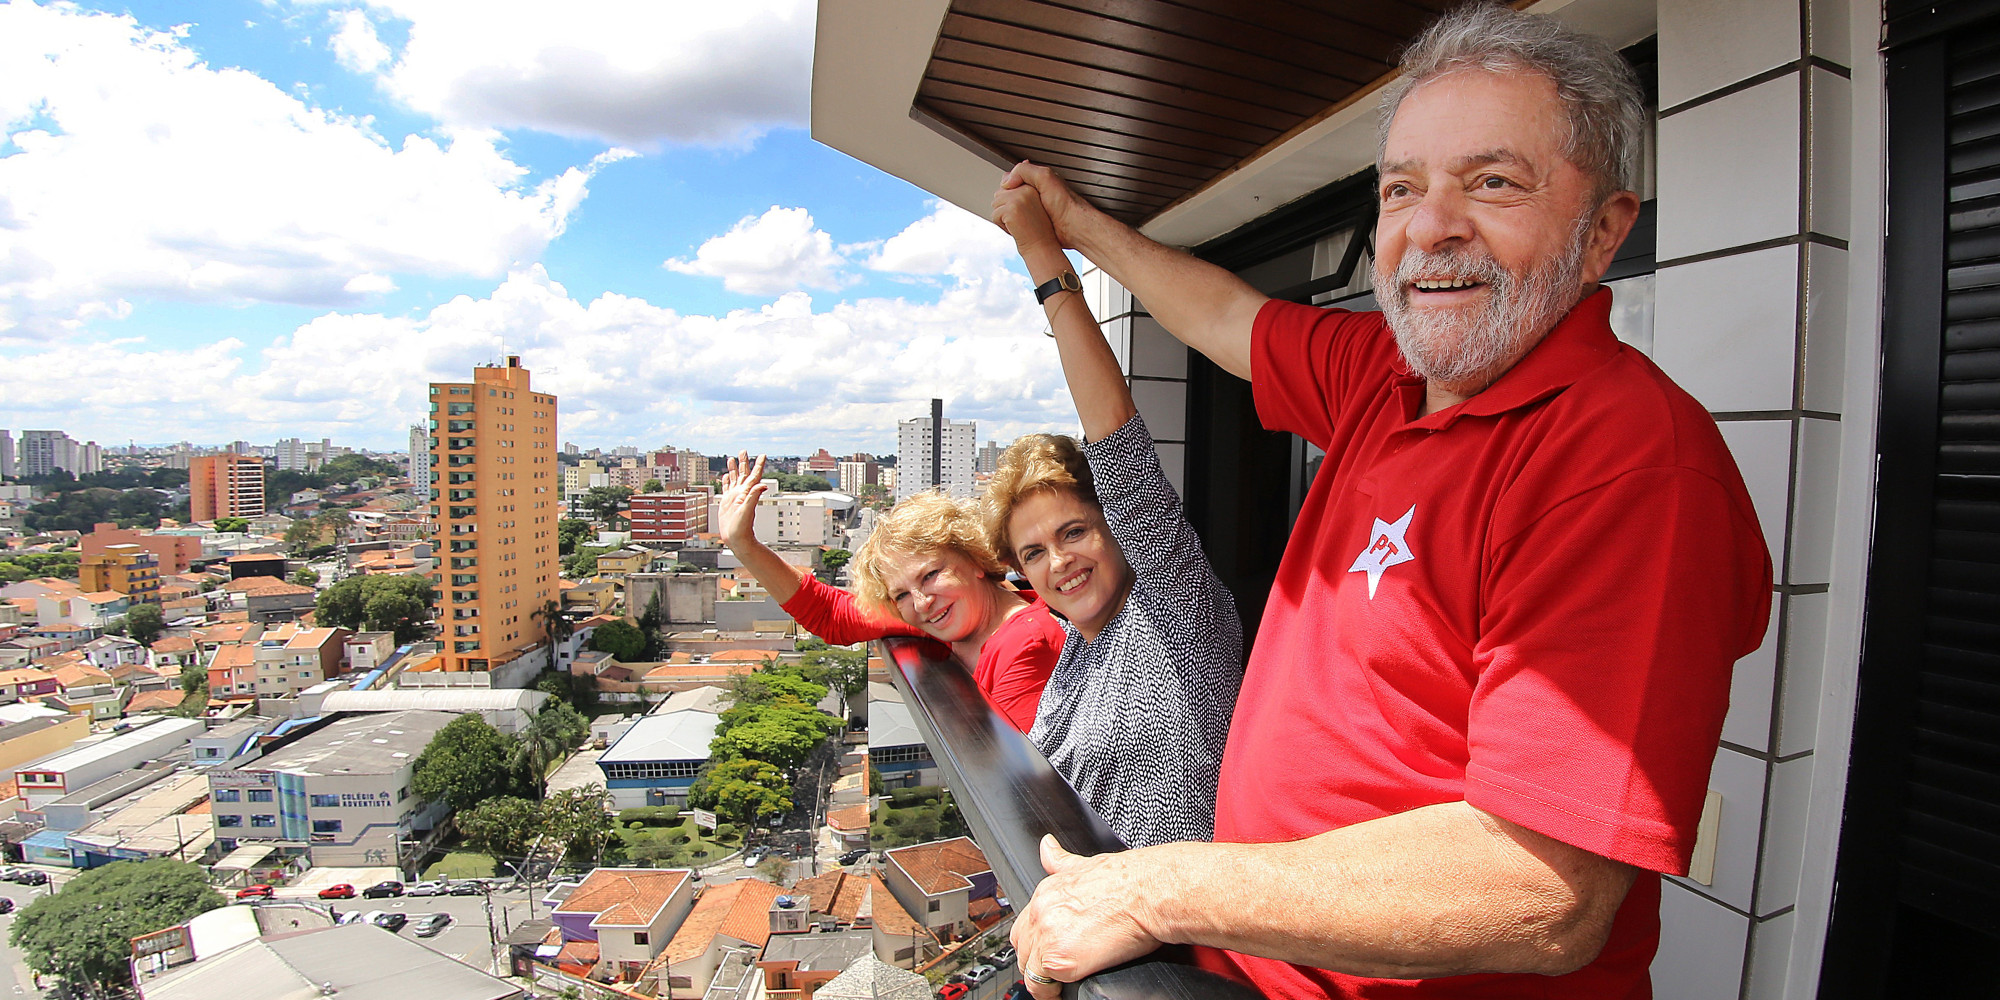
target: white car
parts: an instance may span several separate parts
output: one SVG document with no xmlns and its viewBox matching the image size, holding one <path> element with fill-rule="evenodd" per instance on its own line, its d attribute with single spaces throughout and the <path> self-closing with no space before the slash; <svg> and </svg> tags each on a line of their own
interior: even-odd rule
<svg viewBox="0 0 2000 1000">
<path fill-rule="evenodd" d="M 437 896 L 447 894 L 449 888 L 447 882 L 442 880 L 430 880 L 416 883 L 408 887 L 405 891 L 405 896 Z"/>
</svg>

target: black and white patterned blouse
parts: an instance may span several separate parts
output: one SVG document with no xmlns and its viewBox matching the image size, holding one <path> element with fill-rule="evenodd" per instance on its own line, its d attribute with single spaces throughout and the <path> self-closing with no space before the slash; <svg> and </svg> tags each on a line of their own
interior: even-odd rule
<svg viewBox="0 0 2000 1000">
<path fill-rule="evenodd" d="M 1124 606 L 1090 643 L 1066 620 L 1067 640 L 1043 694 L 1029 738 L 1086 801 L 1130 847 L 1212 839 L 1218 772 L 1242 674 L 1242 632 L 1233 597 L 1215 574 L 1162 467 L 1143 419 L 1135 416 L 1117 431 L 1084 447 L 1111 532 L 1135 571 L 1136 581 Z"/>
</svg>

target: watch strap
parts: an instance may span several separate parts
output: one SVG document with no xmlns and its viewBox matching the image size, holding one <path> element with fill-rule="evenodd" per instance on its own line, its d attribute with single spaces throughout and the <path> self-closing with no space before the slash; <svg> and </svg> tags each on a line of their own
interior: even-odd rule
<svg viewBox="0 0 2000 1000">
<path fill-rule="evenodd" d="M 1066 269 L 1055 277 L 1035 288 L 1035 294 L 1038 304 L 1045 304 L 1047 300 L 1061 291 L 1081 292 L 1081 281 L 1073 270 Z"/>
</svg>

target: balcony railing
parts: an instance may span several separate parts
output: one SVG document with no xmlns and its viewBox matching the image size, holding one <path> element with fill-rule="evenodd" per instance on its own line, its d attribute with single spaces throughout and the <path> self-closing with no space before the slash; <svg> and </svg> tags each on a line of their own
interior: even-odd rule
<svg viewBox="0 0 2000 1000">
<path fill-rule="evenodd" d="M 1125 849 L 1108 825 L 1086 805 L 1032 744 L 987 702 L 968 671 L 942 645 L 922 638 L 890 638 L 881 641 L 890 673 L 959 808 L 1004 891 L 1017 910 L 1025 906 L 1044 873 L 1039 860 L 1039 838 L 1050 833 L 1069 852 L 1091 856 Z M 1259 1000 L 1255 990 L 1185 963 L 1185 951 L 1165 947 L 1150 956 L 1095 974 L 1064 988 L 1063 997 L 1084 1000 Z"/>
</svg>

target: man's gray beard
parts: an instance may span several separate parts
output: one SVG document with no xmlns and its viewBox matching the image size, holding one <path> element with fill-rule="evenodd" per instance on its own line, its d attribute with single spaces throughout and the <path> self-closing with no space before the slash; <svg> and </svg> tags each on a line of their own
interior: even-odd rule
<svg viewBox="0 0 2000 1000">
<path fill-rule="evenodd" d="M 1477 383 L 1481 389 L 1503 373 L 1493 369 L 1545 335 L 1575 306 L 1592 217 L 1581 217 L 1564 251 L 1517 278 L 1488 254 L 1459 246 L 1440 252 L 1407 249 L 1393 278 L 1385 280 L 1378 270 L 1375 275 L 1379 303 L 1408 368 L 1431 384 L 1447 385 Z M 1488 286 L 1484 307 L 1471 310 L 1412 309 L 1409 282 L 1420 276 L 1472 279 Z"/>
</svg>

